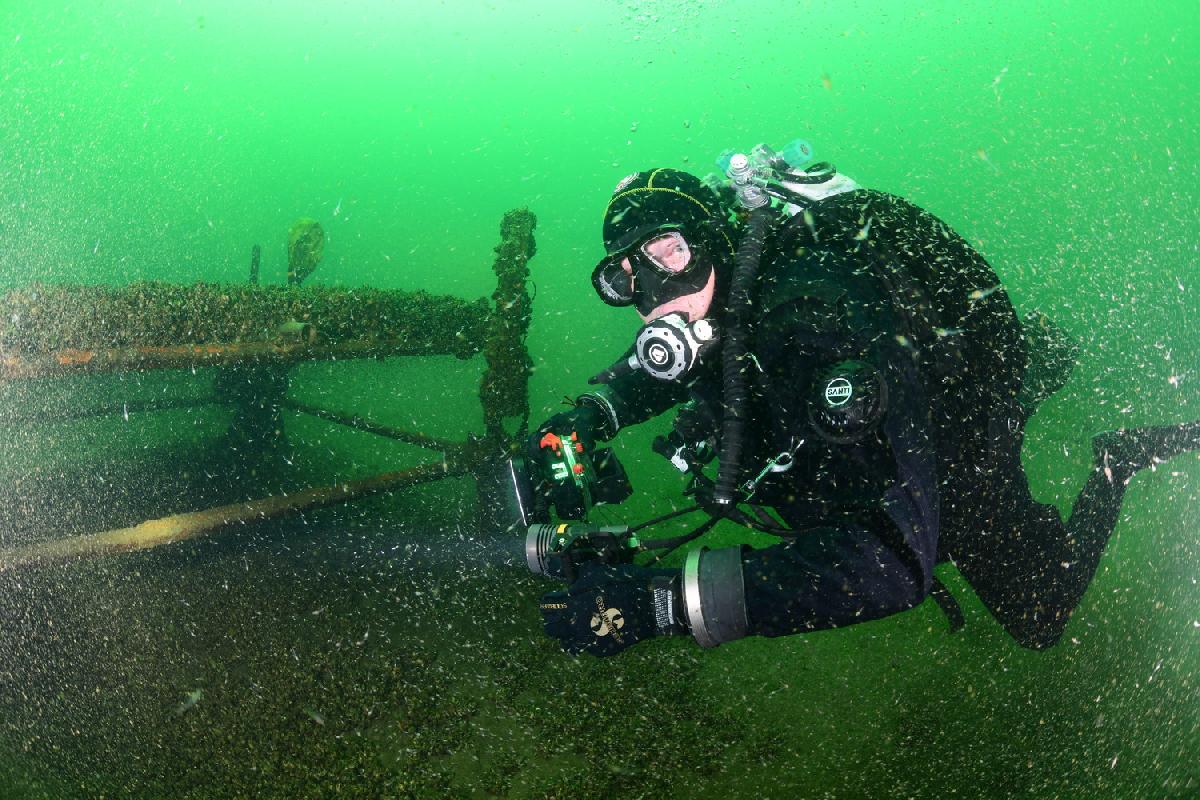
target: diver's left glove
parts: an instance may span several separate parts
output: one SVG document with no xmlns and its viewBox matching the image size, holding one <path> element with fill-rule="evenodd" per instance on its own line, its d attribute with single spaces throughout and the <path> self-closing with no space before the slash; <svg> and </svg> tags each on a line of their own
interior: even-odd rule
<svg viewBox="0 0 1200 800">
<path fill-rule="evenodd" d="M 586 652 L 596 656 L 613 655 L 638 642 L 654 636 L 689 633 L 682 604 L 680 571 L 625 565 L 614 566 L 594 563 L 584 567 L 576 581 L 565 590 L 544 594 L 540 606 L 547 635 L 559 639 L 563 649 L 572 654 Z"/>
</svg>

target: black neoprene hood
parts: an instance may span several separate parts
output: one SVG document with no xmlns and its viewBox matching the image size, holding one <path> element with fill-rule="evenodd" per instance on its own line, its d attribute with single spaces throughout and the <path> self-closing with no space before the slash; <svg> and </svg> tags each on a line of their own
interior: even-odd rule
<svg viewBox="0 0 1200 800">
<path fill-rule="evenodd" d="M 616 187 L 604 213 L 603 238 L 606 254 L 611 256 L 623 253 L 654 231 L 670 225 L 699 241 L 724 239 L 731 253 L 733 246 L 723 210 L 715 193 L 692 174 L 664 168 L 635 173 L 622 180 Z"/>
</svg>

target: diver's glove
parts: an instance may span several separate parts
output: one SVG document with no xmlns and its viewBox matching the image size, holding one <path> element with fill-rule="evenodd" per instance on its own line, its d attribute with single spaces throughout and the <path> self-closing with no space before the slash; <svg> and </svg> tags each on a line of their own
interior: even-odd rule
<svg viewBox="0 0 1200 800">
<path fill-rule="evenodd" d="M 543 439 L 547 434 L 552 433 L 568 441 L 574 436 L 576 441 L 582 444 L 584 449 L 590 452 L 593 448 L 599 432 L 603 431 L 603 419 L 599 410 L 593 405 L 582 403 L 570 409 L 552 416 L 540 425 L 534 433 L 530 435 L 527 444 L 528 456 L 536 460 L 539 456 Z"/>
<path fill-rule="evenodd" d="M 680 570 L 652 569 L 631 565 L 612 566 L 593 562 L 582 569 L 579 578 L 565 590 L 544 594 L 540 606 L 546 634 L 559 639 L 563 649 L 572 654 L 586 652 L 596 656 L 613 655 L 638 642 L 657 635 L 683 634 L 689 631 L 683 606 Z"/>
</svg>

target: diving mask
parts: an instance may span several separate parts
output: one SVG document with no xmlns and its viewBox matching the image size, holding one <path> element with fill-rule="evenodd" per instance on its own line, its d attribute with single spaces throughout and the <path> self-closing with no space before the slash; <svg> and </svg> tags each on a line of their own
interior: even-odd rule
<svg viewBox="0 0 1200 800">
<path fill-rule="evenodd" d="M 678 229 L 667 229 L 654 232 L 627 250 L 611 255 L 600 261 L 593 273 L 593 286 L 605 303 L 615 306 L 636 305 L 640 314 L 647 320 L 655 316 L 654 311 L 672 301 L 706 292 L 712 280 L 712 268 L 701 247 L 691 242 Z"/>
</svg>

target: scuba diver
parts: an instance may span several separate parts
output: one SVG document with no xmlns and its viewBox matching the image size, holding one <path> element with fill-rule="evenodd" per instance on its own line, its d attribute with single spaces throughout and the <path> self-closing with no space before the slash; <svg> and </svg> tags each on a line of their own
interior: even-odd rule
<svg viewBox="0 0 1200 800">
<path fill-rule="evenodd" d="M 676 406 L 675 427 L 654 448 L 692 478 L 687 491 L 710 518 L 691 534 L 647 546 L 630 527 L 531 525 L 526 552 L 532 569 L 569 580 L 567 588 L 542 597 L 545 631 L 570 652 L 609 655 L 655 635 L 688 634 L 706 648 L 751 635 L 780 636 L 860 623 L 914 608 L 931 594 L 955 624 L 962 614 L 934 575 L 935 564 L 951 559 L 1003 627 L 1023 646 L 1039 649 L 1055 644 L 1090 582 L 1116 522 L 1126 486 L 1135 472 L 1200 446 L 1200 422 L 1106 432 L 1092 439 L 1093 468 L 1067 519 L 1032 498 L 1020 458 L 1025 423 L 1041 401 L 1066 384 L 1077 348 L 1048 318 L 1035 312 L 1019 320 L 1005 290 L 987 262 L 943 221 L 900 197 L 862 187 L 824 162 L 807 166 L 762 146 L 729 160 L 723 185 L 668 168 L 634 173 L 618 183 L 603 215 L 604 256 L 591 275 L 596 293 L 610 306 L 634 306 L 643 323 L 631 348 L 564 412 L 551 417 L 530 439 L 528 459 L 550 457 L 562 482 L 589 469 L 583 456 L 615 462 L 594 445 Z M 773 547 L 693 548 L 681 570 L 636 565 L 631 555 L 651 549 L 674 549 L 709 529 L 724 518 L 782 537 Z M 625 478 L 609 462 L 597 471 L 599 484 Z M 541 480 L 534 494 L 547 499 L 551 481 Z M 719 454 L 715 481 L 703 470 Z M 625 499 L 628 489 L 608 493 L 610 502 Z M 586 507 L 560 517 L 584 519 Z"/>
</svg>

